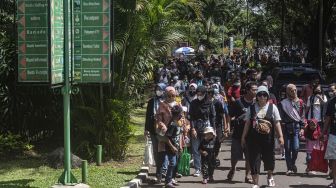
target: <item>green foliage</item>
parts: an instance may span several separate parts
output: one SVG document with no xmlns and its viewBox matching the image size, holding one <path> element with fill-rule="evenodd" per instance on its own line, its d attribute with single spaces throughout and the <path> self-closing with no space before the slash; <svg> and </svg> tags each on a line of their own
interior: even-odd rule
<svg viewBox="0 0 336 188">
<path fill-rule="evenodd" d="M 25 140 L 19 135 L 16 135 L 9 132 L 5 134 L 0 134 L 0 157 L 5 157 L 14 156 L 20 154 L 25 150 L 29 150 L 33 148 L 34 147 L 27 142 L 23 141 Z"/>
<path fill-rule="evenodd" d="M 127 102 L 115 100 L 110 100 L 108 108 L 112 110 L 107 114 L 106 119 L 106 128 L 104 132 L 103 141 L 107 158 L 112 158 L 116 160 L 123 160 L 126 156 L 126 152 L 128 148 L 128 142 L 132 135 L 132 130 L 130 126 L 130 106 Z"/>
<path fill-rule="evenodd" d="M 132 130 L 130 127 L 130 106 L 129 101 L 124 101 L 107 99 L 104 103 L 105 108 L 103 113 L 99 107 L 99 102 L 84 106 L 75 107 L 73 114 L 74 129 L 73 129 L 75 152 L 83 158 L 90 160 L 94 159 L 96 150 L 95 147 L 99 144 L 103 145 L 104 155 L 104 160 L 108 161 L 109 159 L 120 160 L 125 159 L 128 146 L 128 142 L 132 135 Z"/>
</svg>

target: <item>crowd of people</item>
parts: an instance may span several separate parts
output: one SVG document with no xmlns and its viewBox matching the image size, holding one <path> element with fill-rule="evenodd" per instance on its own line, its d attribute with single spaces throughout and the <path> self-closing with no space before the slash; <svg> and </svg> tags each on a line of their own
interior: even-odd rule
<svg viewBox="0 0 336 188">
<path fill-rule="evenodd" d="M 262 66 L 272 60 L 268 57 L 264 61 L 258 52 L 248 55 L 241 52 L 228 57 L 218 56 L 194 60 L 172 59 L 157 70 L 155 79 L 154 96 L 148 101 L 145 128 L 145 135 L 151 138 L 156 168 L 156 183 L 161 183 L 164 178 L 166 187 L 174 187 L 178 185 L 177 178 L 181 177 L 177 168 L 182 150 L 186 148 L 191 154 L 194 171 L 193 176 L 197 177 L 202 176 L 201 183 L 206 184 L 214 181 L 214 169 L 220 165 L 219 154 L 222 142 L 226 139 L 231 139 L 231 166 L 227 176 L 228 181 L 233 180 L 238 161 L 245 160 L 245 182 L 256 188 L 260 186 L 259 180 L 260 168 L 262 161 L 267 172 L 267 186 L 275 187 L 276 183 L 273 174 L 275 167 L 275 151 L 279 150 L 286 162 L 288 176 L 297 173 L 296 160 L 298 156 L 300 141 L 305 140 L 307 165 L 309 163 L 313 148 L 320 147 L 320 143 L 327 143 L 326 156 L 330 163 L 330 176 L 334 181 L 327 187 L 336 188 L 336 126 L 336 84 L 331 84 L 328 91 L 323 91 L 318 79 L 314 78 L 303 88 L 299 97 L 296 86 L 289 82 L 286 88 L 286 98 L 281 100 L 272 93 L 273 80 L 270 75 L 262 76 Z M 306 172 L 309 176 L 316 174 L 307 166 Z"/>
</svg>

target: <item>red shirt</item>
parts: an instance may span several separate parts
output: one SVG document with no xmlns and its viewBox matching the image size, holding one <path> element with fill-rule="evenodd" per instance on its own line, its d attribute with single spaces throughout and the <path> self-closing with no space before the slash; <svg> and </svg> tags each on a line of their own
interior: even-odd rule
<svg viewBox="0 0 336 188">
<path fill-rule="evenodd" d="M 229 86 L 228 93 L 229 98 L 233 97 L 235 99 L 239 99 L 240 97 L 240 87 L 232 86 L 230 88 Z"/>
</svg>

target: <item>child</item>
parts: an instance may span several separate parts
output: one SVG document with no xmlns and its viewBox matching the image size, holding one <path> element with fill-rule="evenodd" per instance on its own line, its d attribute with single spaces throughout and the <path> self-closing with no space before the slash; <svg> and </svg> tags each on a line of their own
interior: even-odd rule
<svg viewBox="0 0 336 188">
<path fill-rule="evenodd" d="M 166 155 L 168 158 L 169 163 L 165 180 L 166 187 L 170 188 L 174 188 L 177 184 L 174 180 L 174 179 L 176 175 L 177 155 L 181 148 L 181 142 L 180 138 L 182 130 L 182 129 L 179 125 L 179 121 L 182 117 L 182 109 L 178 104 L 171 109 L 172 118 L 171 122 L 167 128 L 167 131 L 165 135 L 168 139 L 166 146 Z"/>
<path fill-rule="evenodd" d="M 214 151 L 215 141 L 215 132 L 213 128 L 211 127 L 207 127 L 204 129 L 203 136 L 203 137 L 201 141 L 199 149 L 201 154 L 202 171 L 203 179 L 202 184 L 207 184 L 207 181 L 214 182 L 213 175 L 215 168 L 215 162 L 216 160 Z"/>
<path fill-rule="evenodd" d="M 314 174 L 314 172 L 310 171 L 308 167 L 309 163 L 309 162 L 311 159 L 311 153 L 313 149 L 319 147 L 319 137 L 321 133 L 320 127 L 317 122 L 317 120 L 313 118 L 314 119 L 308 120 L 307 125 L 305 128 L 304 134 L 306 141 L 306 155 L 307 153 L 306 160 L 307 165 L 306 172 L 307 174 L 311 173 Z"/>
</svg>

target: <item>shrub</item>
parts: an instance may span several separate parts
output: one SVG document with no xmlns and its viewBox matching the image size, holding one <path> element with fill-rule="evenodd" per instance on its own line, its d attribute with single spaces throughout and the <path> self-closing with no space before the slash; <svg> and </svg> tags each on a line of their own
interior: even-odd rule
<svg viewBox="0 0 336 188">
<path fill-rule="evenodd" d="M 24 141 L 20 135 L 16 135 L 9 132 L 8 133 L 2 134 L 0 134 L 0 157 L 11 156 L 15 156 L 21 154 L 22 154 L 23 151 L 32 149 L 32 144 L 31 146 L 28 142 Z"/>
<path fill-rule="evenodd" d="M 92 161 L 95 157 L 96 145 L 101 144 L 103 147 L 103 160 L 107 161 L 111 159 L 118 160 L 123 160 L 126 156 L 126 152 L 128 148 L 128 142 L 132 135 L 132 131 L 130 127 L 130 105 L 128 101 L 113 100 L 109 99 L 104 102 L 104 112 L 99 111 L 99 105 L 93 104 L 93 107 L 85 106 L 80 106 L 74 109 L 74 127 L 72 135 L 74 136 L 74 151 L 81 157 Z"/>
</svg>

